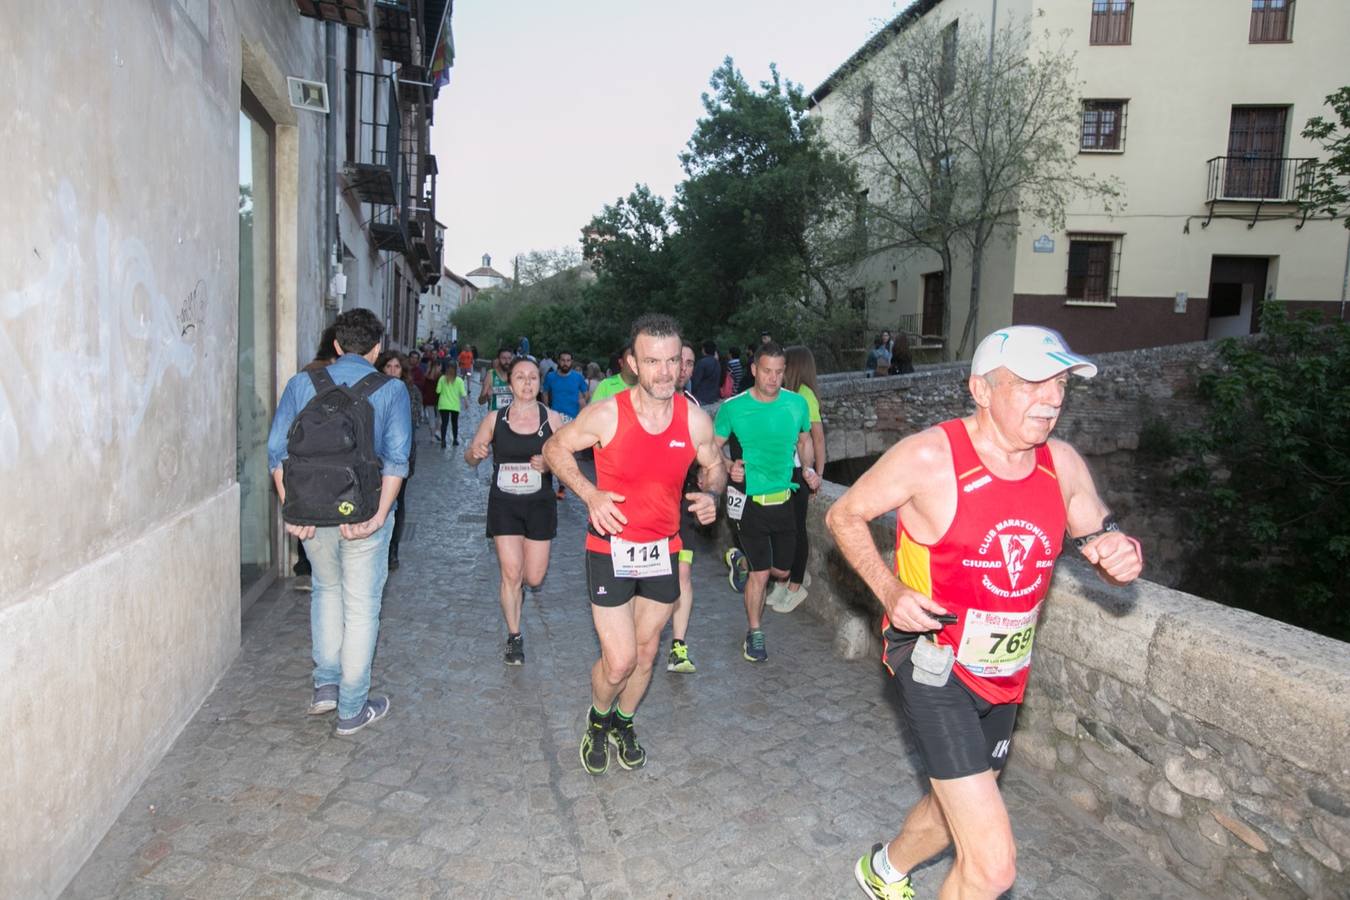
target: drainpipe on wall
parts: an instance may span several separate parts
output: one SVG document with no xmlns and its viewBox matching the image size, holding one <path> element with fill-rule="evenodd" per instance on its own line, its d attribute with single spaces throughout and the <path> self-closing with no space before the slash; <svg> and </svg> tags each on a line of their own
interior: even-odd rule
<svg viewBox="0 0 1350 900">
<path fill-rule="evenodd" d="M 328 21 L 325 25 L 325 79 L 330 99 L 330 107 L 327 116 L 325 136 L 325 179 L 323 244 L 321 250 L 321 271 L 324 275 L 322 289 L 325 299 L 325 324 L 331 324 L 336 317 L 336 308 L 342 301 L 330 290 L 337 259 L 336 246 L 336 114 L 337 104 L 331 100 L 335 95 L 337 69 L 336 54 L 336 25 Z M 345 105 L 350 111 L 352 105 L 349 99 Z"/>
<path fill-rule="evenodd" d="M 1342 286 L 1340 310 L 1340 320 L 1345 322 L 1348 296 L 1350 293 L 1350 233 L 1347 236 L 1347 243 L 1346 260 Z"/>
</svg>

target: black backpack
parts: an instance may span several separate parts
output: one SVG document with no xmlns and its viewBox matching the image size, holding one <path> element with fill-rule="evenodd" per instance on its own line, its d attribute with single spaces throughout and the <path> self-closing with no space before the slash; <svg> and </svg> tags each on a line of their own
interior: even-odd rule
<svg viewBox="0 0 1350 900">
<path fill-rule="evenodd" d="M 323 368 L 309 373 L 316 393 L 295 418 L 288 432 L 288 456 L 283 462 L 283 483 L 285 495 L 282 511 L 284 520 L 293 524 L 323 526 L 361 523 L 373 517 L 379 506 L 382 464 L 376 453 L 374 440 L 375 410 L 368 399 L 391 379 L 374 371 L 352 386 L 337 385 Z"/>
</svg>

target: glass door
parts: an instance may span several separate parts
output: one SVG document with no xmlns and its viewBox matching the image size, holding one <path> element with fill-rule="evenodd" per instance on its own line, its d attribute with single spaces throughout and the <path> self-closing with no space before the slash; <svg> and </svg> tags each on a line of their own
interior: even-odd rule
<svg viewBox="0 0 1350 900">
<path fill-rule="evenodd" d="M 252 95 L 243 89 L 239 119 L 239 231 L 237 397 L 237 477 L 240 489 L 240 546 L 242 610 L 275 578 L 278 522 L 267 456 L 267 436 L 274 407 L 275 387 L 273 325 L 274 243 L 273 125 Z"/>
</svg>

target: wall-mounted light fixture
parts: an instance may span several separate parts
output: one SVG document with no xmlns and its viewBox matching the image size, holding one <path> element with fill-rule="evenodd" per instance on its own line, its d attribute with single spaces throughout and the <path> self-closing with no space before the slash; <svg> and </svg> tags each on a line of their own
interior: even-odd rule
<svg viewBox="0 0 1350 900">
<path fill-rule="evenodd" d="M 324 82 L 312 81 L 288 75 L 287 80 L 290 103 L 293 107 L 320 113 L 329 113 L 328 87 Z"/>
</svg>

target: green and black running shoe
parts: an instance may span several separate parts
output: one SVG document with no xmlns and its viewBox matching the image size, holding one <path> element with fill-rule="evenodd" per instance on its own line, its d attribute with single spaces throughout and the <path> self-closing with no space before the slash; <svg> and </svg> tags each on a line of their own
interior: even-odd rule
<svg viewBox="0 0 1350 900">
<path fill-rule="evenodd" d="M 679 673 L 694 673 L 696 668 L 688 653 L 687 644 L 683 641 L 673 641 L 668 656 L 667 671 Z"/>
<path fill-rule="evenodd" d="M 633 724 L 631 720 L 624 722 L 616 717 L 616 721 L 609 731 L 608 738 L 615 748 L 617 761 L 624 770 L 631 770 L 639 768 L 645 765 L 646 757 L 645 751 L 638 742 Z"/>
<path fill-rule="evenodd" d="M 597 721 L 593 714 L 588 714 L 586 731 L 583 735 L 580 746 L 580 758 L 584 768 L 590 775 L 601 775 L 607 771 L 609 758 L 607 734 L 611 729 L 607 718 Z"/>
<path fill-rule="evenodd" d="M 897 882 L 887 883 L 874 871 L 872 861 L 876 853 L 882 850 L 883 844 L 877 843 L 859 859 L 855 867 L 855 877 L 859 885 L 867 895 L 875 900 L 914 900 L 916 895 L 911 885 L 910 878 L 906 876 Z"/>
<path fill-rule="evenodd" d="M 767 654 L 763 632 L 758 629 L 753 629 L 747 632 L 743 647 L 743 657 L 748 661 L 755 663 L 764 663 L 767 659 Z"/>
</svg>

